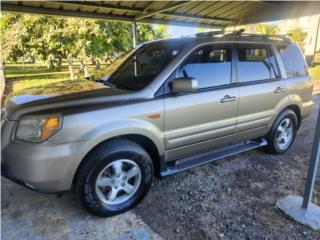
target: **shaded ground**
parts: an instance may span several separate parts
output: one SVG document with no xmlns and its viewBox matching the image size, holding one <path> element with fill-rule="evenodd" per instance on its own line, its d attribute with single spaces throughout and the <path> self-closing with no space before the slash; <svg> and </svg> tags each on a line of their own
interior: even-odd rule
<svg viewBox="0 0 320 240">
<path fill-rule="evenodd" d="M 6 240 L 57 240 L 69 240 L 88 239 L 92 240 L 97 239 L 120 240 L 160 240 L 160 237 L 153 232 L 145 223 L 132 212 L 128 212 L 124 214 L 107 219 L 95 217 L 87 213 L 80 205 L 74 193 L 68 193 L 60 198 L 53 195 L 40 194 L 29 190 L 15 184 L 6 179 L 1 178 L 1 239 Z"/>
<path fill-rule="evenodd" d="M 156 182 L 145 200 L 134 211 L 153 229 L 165 239 L 294 239 L 320 239 L 320 232 L 317 232 L 295 222 L 288 218 L 274 206 L 277 200 L 289 194 L 303 195 L 307 169 L 309 162 L 316 120 L 316 111 L 311 118 L 306 119 L 303 123 L 293 146 L 286 154 L 279 156 L 270 155 L 258 150 L 245 153 L 175 175 Z M 320 177 L 318 177 L 314 199 L 314 203 L 320 204 Z M 315 104 L 318 109 L 320 97 L 317 95 Z"/>
</svg>

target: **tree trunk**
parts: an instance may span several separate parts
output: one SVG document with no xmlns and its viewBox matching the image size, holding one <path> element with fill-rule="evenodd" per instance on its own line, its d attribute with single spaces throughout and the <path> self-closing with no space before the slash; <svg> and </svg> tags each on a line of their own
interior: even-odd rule
<svg viewBox="0 0 320 240">
<path fill-rule="evenodd" d="M 60 71 L 61 70 L 62 60 L 62 59 L 59 55 L 58 60 L 56 66 L 56 70 Z"/>
<path fill-rule="evenodd" d="M 96 63 L 96 59 L 93 57 L 91 57 L 92 66 L 93 65 L 97 64 Z"/>
<path fill-rule="evenodd" d="M 68 64 L 70 76 L 71 81 L 72 80 L 74 80 L 74 73 L 73 58 L 72 57 L 68 57 Z"/>
<path fill-rule="evenodd" d="M 22 57 L 23 61 L 23 72 L 25 69 L 25 56 Z"/>
<path fill-rule="evenodd" d="M 89 72 L 87 65 L 87 61 L 85 60 L 81 60 L 81 64 L 80 71 L 83 72 L 85 76 L 83 76 L 87 79 L 90 77 Z"/>
<path fill-rule="evenodd" d="M 48 69 L 54 69 L 54 59 L 51 57 L 49 57 L 48 62 Z"/>
<path fill-rule="evenodd" d="M 4 63 L 2 59 L 0 59 L 0 86 L 1 84 L 0 88 L 1 88 L 0 100 L 1 102 L 4 93 L 5 87 L 5 82 L 4 67 Z"/>
<path fill-rule="evenodd" d="M 90 76 L 87 65 L 85 63 L 84 68 L 84 70 L 85 78 L 89 78 Z"/>
<path fill-rule="evenodd" d="M 85 66 L 84 60 L 81 60 L 80 63 L 80 72 L 84 72 Z"/>
<path fill-rule="evenodd" d="M 96 59 L 95 64 L 95 68 L 96 70 L 100 70 L 100 67 L 101 65 L 98 59 L 97 61 Z"/>
</svg>

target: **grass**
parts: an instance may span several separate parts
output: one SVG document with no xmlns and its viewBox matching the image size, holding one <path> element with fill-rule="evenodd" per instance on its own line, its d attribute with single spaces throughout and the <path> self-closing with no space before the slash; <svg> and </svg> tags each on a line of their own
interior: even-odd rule
<svg viewBox="0 0 320 240">
<path fill-rule="evenodd" d="M 320 90 L 320 65 L 316 65 L 315 67 L 309 69 L 309 72 L 312 77 L 314 84 L 314 90 L 315 92 L 319 92 Z"/>
<path fill-rule="evenodd" d="M 31 63 L 20 63 L 12 63 L 6 64 L 5 69 L 5 75 L 7 84 L 5 93 L 6 95 L 13 92 L 28 88 L 40 86 L 52 83 L 70 80 L 69 70 L 66 62 L 63 62 L 60 70 L 58 71 L 54 69 L 48 69 L 46 65 L 39 66 L 35 64 Z M 80 62 L 74 64 L 75 72 L 80 80 L 85 78 L 84 77 L 83 73 L 80 73 Z M 90 73 L 95 74 L 97 71 L 94 65 L 89 65 L 88 67 Z M 105 68 L 107 64 L 101 64 L 101 69 Z"/>
<path fill-rule="evenodd" d="M 316 80 L 320 80 L 320 65 L 316 65 L 315 67 L 309 69 L 309 72 L 313 79 Z"/>
</svg>

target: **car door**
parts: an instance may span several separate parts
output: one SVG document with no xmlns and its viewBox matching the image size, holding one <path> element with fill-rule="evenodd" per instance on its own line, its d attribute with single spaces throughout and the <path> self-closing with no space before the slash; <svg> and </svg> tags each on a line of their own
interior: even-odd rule
<svg viewBox="0 0 320 240">
<path fill-rule="evenodd" d="M 231 45 L 207 45 L 198 48 L 189 55 L 181 66 L 176 70 L 171 79 L 187 75 L 198 80 L 198 90 L 194 92 L 190 93 L 173 94 L 169 92 L 164 98 L 165 116 L 165 133 L 164 137 L 167 154 L 166 158 L 168 161 L 176 159 L 212 148 L 220 143 L 227 142 L 236 131 L 236 122 L 238 99 L 238 88 L 231 85 L 233 75 L 233 57 Z"/>
<path fill-rule="evenodd" d="M 237 122 L 237 131 L 238 135 L 245 139 L 263 136 L 268 131 L 268 127 L 272 119 L 276 112 L 276 106 L 286 95 L 286 90 L 285 81 L 280 79 L 279 69 L 272 45 L 264 44 L 239 44 L 235 44 L 237 59 L 239 90 L 240 97 Z"/>
</svg>

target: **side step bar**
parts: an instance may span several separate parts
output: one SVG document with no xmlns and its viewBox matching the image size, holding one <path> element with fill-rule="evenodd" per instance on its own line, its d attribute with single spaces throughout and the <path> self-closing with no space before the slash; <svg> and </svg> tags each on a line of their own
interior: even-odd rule
<svg viewBox="0 0 320 240">
<path fill-rule="evenodd" d="M 247 151 L 261 147 L 267 145 L 267 141 L 263 138 L 256 140 L 250 140 L 243 143 L 238 144 L 230 145 L 221 149 L 206 152 L 180 159 L 176 161 L 174 166 L 167 166 L 165 170 L 161 172 L 161 176 L 163 177 L 177 173 L 191 168 L 211 162 L 230 156 Z"/>
</svg>

